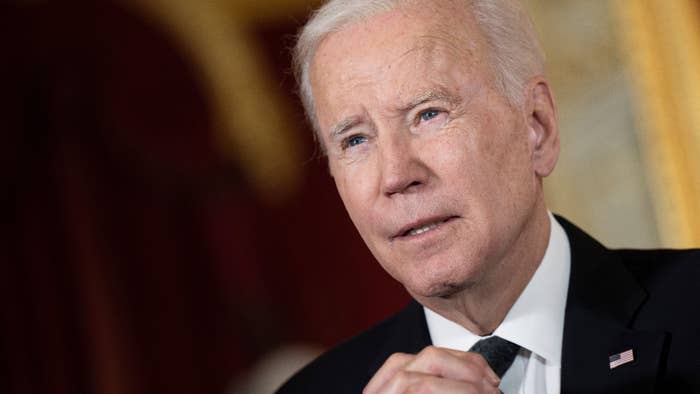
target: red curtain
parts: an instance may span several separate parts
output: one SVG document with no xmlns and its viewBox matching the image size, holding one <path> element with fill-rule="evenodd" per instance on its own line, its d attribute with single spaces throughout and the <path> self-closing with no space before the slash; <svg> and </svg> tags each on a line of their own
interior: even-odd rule
<svg viewBox="0 0 700 394">
<path fill-rule="evenodd" d="M 0 5 L 0 105 L 2 140 L 0 213 L 2 217 L 0 284 L 0 392 L 7 393 L 221 393 L 262 354 L 284 343 L 301 341 L 329 346 L 376 321 L 407 301 L 404 291 L 377 266 L 350 223 L 321 159 L 298 164 L 304 180 L 300 192 L 280 205 L 268 206 L 259 199 L 231 158 L 221 156 L 215 144 L 210 111 L 191 59 L 154 24 L 113 3 L 11 2 Z M 303 122 L 289 73 L 288 37 L 296 31 L 296 24 L 259 26 L 252 34 L 277 74 L 272 76 L 287 96 L 287 103 Z M 312 146 L 309 133 L 298 136 Z"/>
</svg>

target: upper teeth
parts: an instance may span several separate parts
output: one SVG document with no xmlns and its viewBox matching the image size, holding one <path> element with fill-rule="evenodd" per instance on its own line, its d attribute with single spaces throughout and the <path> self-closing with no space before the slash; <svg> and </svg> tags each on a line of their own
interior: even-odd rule
<svg viewBox="0 0 700 394">
<path fill-rule="evenodd" d="M 406 234 L 409 235 L 418 235 L 438 226 L 441 222 L 435 222 L 423 226 L 419 228 L 412 229 Z"/>
</svg>

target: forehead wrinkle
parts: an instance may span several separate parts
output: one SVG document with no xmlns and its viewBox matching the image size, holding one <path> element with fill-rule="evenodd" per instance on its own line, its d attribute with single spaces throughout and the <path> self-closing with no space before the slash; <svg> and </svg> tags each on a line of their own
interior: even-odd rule
<svg viewBox="0 0 700 394">
<path fill-rule="evenodd" d="M 434 33 L 424 34 L 418 35 L 415 39 L 415 44 L 398 56 L 399 61 L 404 60 L 408 60 L 407 57 L 416 53 L 420 57 L 424 59 L 430 59 L 438 50 L 443 49 L 459 58 L 466 57 L 471 57 L 473 53 L 473 43 L 470 45 L 458 45 L 466 43 L 464 38 L 458 38 L 449 33 L 443 33 L 438 32 Z"/>
<path fill-rule="evenodd" d="M 433 34 L 424 34 L 417 37 L 414 44 L 400 55 L 397 63 L 412 62 L 406 66 L 409 70 L 418 71 L 425 81 L 422 87 L 415 89 L 410 88 L 406 91 L 401 90 L 397 95 L 406 97 L 406 99 L 400 99 L 393 110 L 400 112 L 409 110 L 423 103 L 436 100 L 445 101 L 452 105 L 457 105 L 462 101 L 458 93 L 446 86 L 445 73 L 454 68 L 472 68 L 470 62 L 464 60 L 461 56 L 469 56 L 473 53 L 469 47 L 461 48 L 452 40 L 445 39 L 445 35 Z M 442 56 L 435 55 L 442 51 L 447 53 Z M 413 81 L 408 85 L 414 85 Z"/>
<path fill-rule="evenodd" d="M 418 31 L 414 30 L 416 32 L 414 45 L 402 54 L 399 59 L 421 50 L 424 58 L 430 59 L 435 52 L 442 49 L 448 52 L 454 60 L 469 61 L 479 61 L 477 54 L 484 53 L 485 45 L 484 38 L 471 12 L 467 10 L 462 3 L 449 0 L 438 1 L 434 0 L 428 1 L 423 0 L 415 3 L 410 2 L 403 11 L 408 16 L 417 16 L 419 20 Z M 426 13 L 426 7 L 431 11 Z"/>
<path fill-rule="evenodd" d="M 449 51 L 464 56 L 472 56 L 476 43 L 471 39 L 466 36 L 466 32 L 456 29 L 458 31 L 448 31 L 442 26 L 438 25 L 431 29 L 428 33 L 417 36 L 417 45 L 415 46 L 426 47 L 432 44 L 433 49 L 429 52 L 431 53 L 443 46 Z M 462 34 L 454 34 L 458 32 Z M 426 43 L 422 45 L 419 43 Z"/>
<path fill-rule="evenodd" d="M 474 50 L 477 44 L 470 40 L 463 38 L 459 39 L 448 33 L 439 33 L 435 34 L 422 34 L 416 37 L 414 42 L 411 47 L 399 55 L 396 63 L 412 63 L 407 66 L 415 71 L 430 71 L 439 74 L 443 74 L 446 68 L 452 68 L 456 66 L 466 71 L 475 67 L 478 60 L 474 55 Z M 425 75 L 426 79 L 436 75 Z"/>
</svg>

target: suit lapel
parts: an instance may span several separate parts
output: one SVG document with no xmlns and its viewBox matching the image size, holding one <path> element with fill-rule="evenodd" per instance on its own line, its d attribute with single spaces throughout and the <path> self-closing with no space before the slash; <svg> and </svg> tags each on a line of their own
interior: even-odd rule
<svg viewBox="0 0 700 394">
<path fill-rule="evenodd" d="M 571 245 L 571 271 L 565 317 L 562 358 L 561 393 L 653 393 L 656 379 L 660 369 L 660 362 L 666 342 L 666 334 L 661 332 L 646 332 L 633 329 L 635 313 L 643 304 L 647 295 L 627 270 L 614 252 L 607 249 L 567 221 L 556 217 L 565 229 Z M 634 361 L 610 368 L 609 356 L 632 350 Z"/>
<path fill-rule="evenodd" d="M 432 344 L 423 308 L 417 301 L 413 300 L 406 307 L 396 315 L 396 319 L 390 328 L 384 342 L 378 343 L 375 351 L 375 355 L 368 366 L 367 381 L 371 378 L 387 359 L 391 355 L 396 352 L 416 354 L 424 348 Z"/>
</svg>

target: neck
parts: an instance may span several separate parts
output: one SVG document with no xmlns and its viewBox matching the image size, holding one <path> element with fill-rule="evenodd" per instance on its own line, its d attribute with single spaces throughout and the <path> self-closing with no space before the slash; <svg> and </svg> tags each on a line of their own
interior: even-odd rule
<svg viewBox="0 0 700 394">
<path fill-rule="evenodd" d="M 473 333 L 481 336 L 491 334 L 501 323 L 506 315 L 527 285 L 542 261 L 549 241 L 551 223 L 543 201 L 538 205 L 513 244 L 499 261 L 494 263 L 478 282 L 448 297 L 416 297 L 419 302 L 444 317 L 461 325 Z"/>
</svg>

